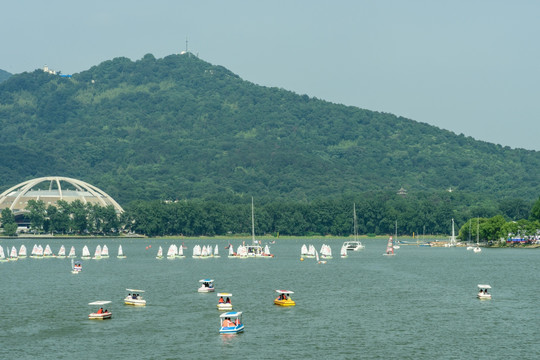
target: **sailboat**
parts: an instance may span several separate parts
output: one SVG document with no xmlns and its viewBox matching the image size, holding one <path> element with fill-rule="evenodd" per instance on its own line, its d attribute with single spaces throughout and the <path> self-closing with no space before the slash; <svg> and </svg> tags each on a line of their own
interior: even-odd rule
<svg viewBox="0 0 540 360">
<path fill-rule="evenodd" d="M 67 257 L 70 258 L 75 258 L 76 256 L 75 252 L 75 248 L 73 245 L 70 249 L 69 253 Z"/>
<path fill-rule="evenodd" d="M 101 259 L 102 257 L 102 250 L 100 245 L 98 244 L 95 251 L 94 256 L 92 259 Z"/>
<path fill-rule="evenodd" d="M 274 256 L 274 255 L 270 253 L 270 250 L 268 244 L 266 244 L 263 251 L 262 257 L 266 258 L 270 258 Z"/>
<path fill-rule="evenodd" d="M 101 256 L 103 258 L 109 258 L 109 251 L 107 245 L 105 244 L 102 249 Z"/>
<path fill-rule="evenodd" d="M 86 260 L 91 259 L 91 255 L 90 254 L 89 249 L 86 244 L 82 250 L 82 254 L 81 259 Z"/>
<path fill-rule="evenodd" d="M 7 262 L 8 260 L 5 255 L 5 253 L 3 247 L 4 246 L 0 246 L 0 262 Z"/>
<path fill-rule="evenodd" d="M 50 258 L 54 257 L 54 256 L 51 249 L 49 244 L 47 244 L 43 253 L 43 257 L 46 258 Z"/>
<path fill-rule="evenodd" d="M 325 264 L 328 262 L 325 260 L 321 260 L 319 259 L 319 255 L 317 251 L 315 251 L 315 257 L 318 264 Z"/>
<path fill-rule="evenodd" d="M 325 259 L 331 259 L 333 258 L 332 255 L 331 247 L 329 245 L 325 244 L 323 244 L 321 248 L 320 253 L 321 257 Z"/>
<path fill-rule="evenodd" d="M 174 259 L 176 258 L 177 250 L 177 246 L 175 244 L 171 244 L 168 250 L 167 255 L 167 259 Z"/>
<path fill-rule="evenodd" d="M 395 231 L 394 244 L 393 248 L 395 249 L 399 249 L 400 247 L 400 246 L 396 244 L 398 243 L 397 236 L 397 219 L 395 222 Z"/>
<path fill-rule="evenodd" d="M 118 249 L 118 253 L 117 258 L 121 259 L 125 259 L 126 257 L 126 255 L 124 255 L 122 245 L 120 244 Z"/>
<path fill-rule="evenodd" d="M 232 245 L 233 244 L 229 244 L 229 248 L 228 255 L 229 258 L 234 258 L 235 256 L 234 249 Z"/>
<path fill-rule="evenodd" d="M 357 219 L 355 205 L 355 203 L 353 203 L 353 223 L 354 237 L 354 241 L 348 241 L 344 242 L 343 246 L 345 246 L 346 250 L 350 250 L 357 251 L 362 250 L 366 247 L 358 240 Z"/>
<path fill-rule="evenodd" d="M 185 258 L 184 254 L 183 253 L 184 246 L 182 245 L 178 247 L 178 253 L 176 257 L 179 258 Z"/>
<path fill-rule="evenodd" d="M 163 250 L 161 246 L 159 246 L 158 251 L 156 257 L 156 259 L 163 259 Z"/>
<path fill-rule="evenodd" d="M 19 258 L 26 258 L 27 256 L 27 250 L 24 244 L 23 243 L 20 247 L 19 252 Z"/>
<path fill-rule="evenodd" d="M 393 238 L 390 236 L 387 244 L 386 251 L 383 255 L 388 256 L 393 256 L 395 255 L 394 250 L 393 242 Z"/>
<path fill-rule="evenodd" d="M 66 258 L 66 252 L 65 247 L 66 246 L 62 245 L 61 246 L 56 257 L 62 259 Z"/>
<path fill-rule="evenodd" d="M 473 250 L 475 254 L 476 253 L 480 253 L 482 250 L 479 246 L 479 218 L 477 218 L 477 238 L 476 245 Z"/>
<path fill-rule="evenodd" d="M 308 254 L 308 249 L 306 245 L 304 243 L 301 248 L 301 258 L 302 258 L 306 257 L 309 253 Z"/>
<path fill-rule="evenodd" d="M 18 256 L 17 249 L 16 250 L 15 246 L 12 246 L 9 258 L 9 261 L 14 261 L 18 260 Z"/>
<path fill-rule="evenodd" d="M 348 256 L 347 251 L 347 247 L 344 245 L 342 245 L 340 252 L 341 258 L 347 258 Z"/>
<path fill-rule="evenodd" d="M 247 257 L 253 257 L 258 258 L 263 257 L 263 249 L 259 242 L 255 238 L 255 232 L 254 211 L 254 207 L 253 196 L 252 199 L 251 207 L 252 227 L 252 243 L 251 245 L 247 245 L 243 248 L 245 248 Z"/>
<path fill-rule="evenodd" d="M 452 234 L 450 240 L 446 245 L 445 243 L 445 247 L 455 247 L 456 245 L 455 229 L 454 226 L 454 220 L 452 217 Z"/>
<path fill-rule="evenodd" d="M 192 258 L 200 258 L 200 257 L 202 253 L 201 246 L 197 244 L 197 245 L 194 246 L 192 252 Z"/>
<path fill-rule="evenodd" d="M 217 243 L 214 249 L 214 253 L 213 254 L 214 258 L 220 258 L 218 247 Z"/>
</svg>

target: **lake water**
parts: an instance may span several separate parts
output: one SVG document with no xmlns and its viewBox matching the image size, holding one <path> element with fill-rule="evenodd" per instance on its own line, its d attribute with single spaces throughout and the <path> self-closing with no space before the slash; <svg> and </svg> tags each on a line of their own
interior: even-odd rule
<svg viewBox="0 0 540 360">
<path fill-rule="evenodd" d="M 270 249 L 277 256 L 272 259 L 227 259 L 224 240 L 187 240 L 186 259 L 158 260 L 154 258 L 160 244 L 165 252 L 171 243 L 181 244 L 182 240 L 124 239 L 19 239 L 0 241 L 4 247 L 24 243 L 30 252 L 34 243 L 50 244 L 55 254 L 62 243 L 68 249 L 74 244 L 79 256 L 85 243 L 93 252 L 97 244 L 107 244 L 112 255 L 109 259 L 83 261 L 83 272 L 78 275 L 70 274 L 70 259 L 26 259 L 0 264 L 2 284 L 1 301 L 0 358 L 83 359 L 128 358 L 161 359 L 233 358 L 238 359 L 296 359 L 300 358 L 339 359 L 481 359 L 536 358 L 540 356 L 538 300 L 540 296 L 540 251 L 533 249 L 484 249 L 479 255 L 462 248 L 437 248 L 402 246 L 394 257 L 382 256 L 387 242 L 367 239 L 365 251 L 350 252 L 347 259 L 338 258 L 342 240 L 325 240 L 332 248 L 335 257 L 324 265 L 316 264 L 314 259 L 299 260 L 301 243 L 313 243 L 318 250 L 324 241 L 278 240 Z M 214 278 L 217 291 L 232 292 L 234 310 L 243 312 L 245 333 L 233 336 L 219 335 L 219 314 L 216 293 L 198 294 L 199 279 Z M 112 320 L 89 321 L 86 316 L 95 309 L 87 304 L 97 300 L 111 300 Z M 222 257 L 218 259 L 192 259 L 192 246 L 219 243 Z M 123 305 L 126 288 L 144 289 L 148 306 L 139 308 Z M 294 290 L 295 307 L 285 308 L 273 305 L 276 289 Z M 491 284 L 493 300 L 480 301 L 476 297 L 478 283 Z M 120 240 L 128 259 L 116 259 L 116 253 Z M 234 240 L 235 249 L 242 240 Z"/>
</svg>

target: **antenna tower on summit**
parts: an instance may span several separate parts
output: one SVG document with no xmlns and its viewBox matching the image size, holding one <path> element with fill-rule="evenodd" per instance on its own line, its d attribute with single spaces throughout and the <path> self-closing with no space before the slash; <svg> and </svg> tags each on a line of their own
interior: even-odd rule
<svg viewBox="0 0 540 360">
<path fill-rule="evenodd" d="M 188 39 L 186 35 L 186 49 L 185 50 L 187 54 L 188 52 Z"/>
</svg>

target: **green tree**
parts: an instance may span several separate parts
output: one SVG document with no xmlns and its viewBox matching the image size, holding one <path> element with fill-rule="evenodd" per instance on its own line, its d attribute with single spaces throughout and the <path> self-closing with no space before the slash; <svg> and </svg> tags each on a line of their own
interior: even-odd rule
<svg viewBox="0 0 540 360">
<path fill-rule="evenodd" d="M 42 230 L 45 221 L 46 215 L 45 203 L 41 200 L 36 200 L 38 201 L 32 199 L 28 201 L 26 208 L 29 212 L 30 224 L 31 229 L 35 232 L 38 232 Z"/>
<path fill-rule="evenodd" d="M 529 219 L 529 220 L 534 221 L 540 221 L 540 197 L 534 204 L 530 212 Z"/>
</svg>

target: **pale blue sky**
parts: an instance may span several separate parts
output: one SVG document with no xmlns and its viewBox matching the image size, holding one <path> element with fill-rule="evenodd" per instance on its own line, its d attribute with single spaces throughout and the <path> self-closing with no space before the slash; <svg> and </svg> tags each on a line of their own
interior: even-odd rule
<svg viewBox="0 0 540 360">
<path fill-rule="evenodd" d="M 187 36 L 189 40 L 189 49 L 205 61 L 226 67 L 244 79 L 260 85 L 279 87 L 333 102 L 394 114 L 501 145 L 540 151 L 540 1 L 455 0 L 451 1 L 413 0 L 331 1 L 252 1 L 156 0 L 152 1 L 98 0 L 84 2 L 68 0 L 34 1 L 23 0 L 0 3 L 0 68 L 14 74 L 39 68 L 45 64 L 64 73 L 76 73 L 121 55 L 136 61 L 149 52 L 159 58 L 184 50 Z"/>
</svg>

